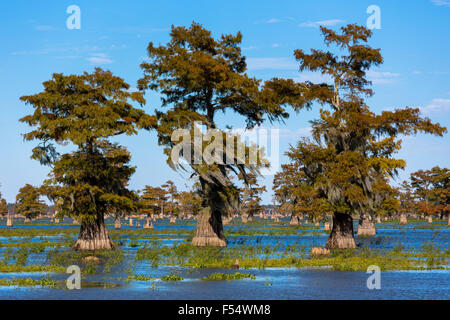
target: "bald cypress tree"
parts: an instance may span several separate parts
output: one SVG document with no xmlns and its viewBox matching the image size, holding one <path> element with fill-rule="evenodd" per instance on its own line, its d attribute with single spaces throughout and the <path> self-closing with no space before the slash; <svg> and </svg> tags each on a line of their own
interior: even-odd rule
<svg viewBox="0 0 450 320">
<path fill-rule="evenodd" d="M 0 193 L 0 216 L 3 217 L 7 215 L 8 214 L 8 210 L 7 203 L 6 199 L 3 198 L 1 192 Z"/>
<path fill-rule="evenodd" d="M 271 93 L 262 89 L 260 80 L 249 77 L 246 73 L 246 60 L 240 49 L 242 38 L 241 32 L 234 35 L 222 35 L 219 39 L 215 39 L 210 32 L 197 23 L 193 23 L 190 27 L 172 27 L 169 42 L 165 45 L 155 46 L 152 42 L 148 46 L 148 59 L 141 65 L 144 75 L 138 84 L 140 89 L 157 91 L 161 94 L 162 108 L 157 111 L 159 144 L 164 146 L 168 161 L 176 169 L 181 168 L 181 163 L 171 158 L 171 152 L 176 144 L 171 138 L 176 129 L 186 129 L 193 138 L 195 129 L 194 122 L 200 122 L 206 129 L 219 131 L 226 138 L 226 133 L 219 129 L 216 117 L 218 113 L 235 113 L 241 116 L 247 127 L 251 128 L 262 123 L 265 115 L 271 120 L 287 116 L 276 100 L 263 98 Z M 239 163 L 239 161 L 218 161 L 214 163 L 203 161 L 192 161 L 193 157 L 182 155 L 189 164 L 189 171 L 198 177 L 201 186 L 202 208 L 198 216 L 198 222 L 193 244 L 199 246 L 226 246 L 226 241 L 223 232 L 222 215 L 227 214 L 239 201 L 239 190 L 231 180 L 231 175 L 240 176 L 246 183 L 248 171 L 258 175 L 258 169 L 262 163 Z M 229 143 L 230 151 L 227 156 L 237 160 L 235 149 Z M 223 139 L 222 150 L 227 150 L 226 139 Z M 201 151 L 205 151 L 205 145 L 201 145 Z M 229 124 L 224 123 L 222 129 Z"/>
<path fill-rule="evenodd" d="M 378 176 L 394 177 L 405 165 L 405 160 L 393 158 L 395 154 L 401 147 L 399 136 L 415 134 L 421 132 L 441 136 L 446 132 L 446 128 L 434 123 L 430 119 L 421 117 L 419 109 L 407 107 L 393 111 L 384 111 L 380 114 L 374 114 L 364 100 L 373 95 L 366 72 L 373 66 L 379 66 L 383 61 L 380 49 L 374 49 L 367 44 L 372 33 L 364 27 L 355 25 L 347 25 L 338 32 L 322 27 L 321 30 L 326 44 L 329 49 L 325 51 L 312 49 L 310 54 L 297 49 L 294 54 L 300 65 L 300 71 L 318 72 L 330 78 L 332 83 L 307 83 L 285 85 L 280 92 L 296 103 L 296 108 L 311 107 L 313 102 L 321 105 L 320 119 L 312 121 L 312 141 L 300 141 L 293 152 L 295 159 L 301 164 L 306 175 L 324 194 L 332 208 L 333 214 L 333 229 L 326 244 L 327 248 L 355 248 L 352 214 L 364 215 L 373 213 L 373 203 L 375 195 L 373 184 Z"/>
<path fill-rule="evenodd" d="M 105 214 L 117 211 L 133 211 L 135 194 L 127 188 L 127 183 L 135 168 L 129 165 L 130 155 L 126 148 L 115 143 L 109 142 L 109 138 L 123 134 L 130 135 L 136 134 L 139 128 L 150 129 L 155 120 L 141 109 L 134 107 L 132 103 L 141 105 L 145 103 L 142 92 L 129 92 L 129 85 L 122 79 L 107 71 L 97 68 L 95 72 L 78 75 L 54 74 L 51 80 L 44 82 L 44 90 L 38 94 L 20 97 L 34 108 L 34 113 L 19 119 L 34 129 L 24 135 L 25 140 L 37 140 L 41 142 L 33 150 L 32 158 L 52 167 L 49 178 L 45 183 L 45 188 L 58 205 L 59 214 L 72 217 L 81 223 L 79 237 L 73 248 L 79 250 L 112 249 L 114 246 L 109 236 L 104 223 Z M 71 144 L 76 151 L 59 154 L 55 144 Z"/>
<path fill-rule="evenodd" d="M 16 197 L 16 212 L 24 216 L 25 218 L 25 222 L 31 222 L 31 220 L 42 214 L 46 213 L 46 206 L 44 202 L 40 198 L 40 193 L 39 189 L 29 184 L 27 184 L 20 189 Z"/>
<path fill-rule="evenodd" d="M 248 183 L 247 187 L 246 187 L 241 190 L 241 215 L 246 217 L 248 221 L 252 221 L 255 216 L 260 213 L 264 211 L 264 208 L 261 203 L 262 199 L 261 197 L 262 193 L 266 191 L 266 186 L 260 186 L 256 176 L 252 174 L 248 174 Z"/>
</svg>

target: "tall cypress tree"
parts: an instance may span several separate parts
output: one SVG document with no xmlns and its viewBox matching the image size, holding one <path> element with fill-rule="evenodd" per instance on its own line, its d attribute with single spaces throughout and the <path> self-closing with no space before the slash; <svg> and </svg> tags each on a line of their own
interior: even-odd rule
<svg viewBox="0 0 450 320">
<path fill-rule="evenodd" d="M 129 92 L 130 86 L 122 79 L 107 71 L 98 68 L 92 73 L 85 73 L 81 75 L 72 75 L 54 74 L 51 80 L 44 82 L 44 90 L 38 94 L 21 97 L 21 100 L 33 106 L 34 113 L 19 119 L 34 129 L 23 136 L 27 140 L 37 140 L 41 143 L 34 148 L 32 157 L 44 164 L 50 165 L 52 169 L 49 178 L 45 183 L 46 190 L 51 190 L 51 197 L 56 200 L 60 214 L 71 216 L 81 223 L 79 237 L 73 248 L 79 250 L 112 249 L 114 246 L 105 227 L 104 220 L 105 214 L 116 211 L 134 211 L 134 193 L 127 189 L 127 183 L 135 168 L 129 165 L 130 155 L 126 148 L 115 143 L 109 142 L 109 138 L 123 134 L 134 135 L 139 128 L 150 129 L 155 122 L 154 118 L 148 115 L 141 109 L 134 107 L 133 103 L 143 105 L 145 101 L 141 92 Z M 76 151 L 63 154 L 58 153 L 55 144 L 72 144 Z"/>
<path fill-rule="evenodd" d="M 395 153 L 401 148 L 400 135 L 409 135 L 421 132 L 441 136 L 447 132 L 446 128 L 434 123 L 430 119 L 421 117 L 420 110 L 408 107 L 374 114 L 364 100 L 373 95 L 366 72 L 373 66 L 380 65 L 383 61 L 380 50 L 370 47 L 367 43 L 372 34 L 370 30 L 358 25 L 347 25 L 338 32 L 322 27 L 321 29 L 328 51 L 312 49 L 310 54 L 298 49 L 293 53 L 300 64 L 300 71 L 318 72 L 331 78 L 331 83 L 312 83 L 290 84 L 283 90 L 278 90 L 288 97 L 290 101 L 296 102 L 296 108 L 311 107 L 314 102 L 322 106 L 319 119 L 312 121 L 312 141 L 307 140 L 299 142 L 294 151 L 294 157 L 301 164 L 306 175 L 324 195 L 333 209 L 333 229 L 326 244 L 327 248 L 356 248 L 353 233 L 353 214 L 365 215 L 373 213 L 373 203 L 376 194 L 373 185 L 378 176 L 394 177 L 406 165 L 404 160 L 394 158 Z"/>
<path fill-rule="evenodd" d="M 168 157 L 169 165 L 173 163 L 170 157 L 175 144 L 171 139 L 173 133 L 178 129 L 185 129 L 192 133 L 195 129 L 194 122 L 201 122 L 204 127 L 211 130 L 219 130 L 216 114 L 233 112 L 241 116 L 249 129 L 262 123 L 265 115 L 271 120 L 286 117 L 286 113 L 277 101 L 271 102 L 269 98 L 271 91 L 270 87 L 261 88 L 261 81 L 246 75 L 246 58 L 242 55 L 241 48 L 242 34 L 222 35 L 219 39 L 215 39 L 210 32 L 197 23 L 193 23 L 190 27 L 172 27 L 169 42 L 165 45 L 155 46 L 152 42 L 148 46 L 148 60 L 141 64 L 144 74 L 138 85 L 140 89 L 157 91 L 161 94 L 162 109 L 157 111 L 159 144 L 165 146 L 165 152 Z M 238 203 L 239 189 L 231 182 L 231 175 L 240 176 L 246 183 L 248 171 L 256 174 L 262 163 L 240 163 L 236 160 L 232 163 L 208 163 L 203 160 L 197 163 L 188 159 L 190 170 L 200 180 L 202 199 L 202 209 L 199 215 L 196 233 L 193 239 L 193 244 L 199 246 L 226 246 L 226 241 L 223 232 L 222 215 L 227 214 Z M 223 139 L 222 150 L 227 150 L 226 139 Z M 237 159 L 235 150 L 227 155 Z M 174 167 L 179 168 L 181 163 L 177 162 Z M 227 135 L 221 130 L 220 134 Z"/>
</svg>

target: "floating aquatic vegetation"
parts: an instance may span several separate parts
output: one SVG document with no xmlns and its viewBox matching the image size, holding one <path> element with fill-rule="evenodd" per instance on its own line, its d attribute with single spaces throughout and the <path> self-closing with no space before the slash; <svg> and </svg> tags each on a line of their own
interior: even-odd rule
<svg viewBox="0 0 450 320">
<path fill-rule="evenodd" d="M 161 277 L 162 282 L 163 281 L 168 281 L 166 282 L 173 281 L 180 281 L 184 280 L 184 278 L 180 276 L 173 273 L 172 273 L 169 275 Z"/>
<path fill-rule="evenodd" d="M 38 280 L 33 279 L 29 278 L 11 278 L 13 279 L 0 278 L 0 286 L 9 286 L 30 287 L 53 287 L 53 288 L 57 287 L 58 283 L 57 281 L 53 280 L 48 277 L 45 277 L 45 278 Z"/>
<path fill-rule="evenodd" d="M 250 279 L 255 280 L 256 276 L 253 274 L 246 274 L 237 272 L 237 273 L 232 274 L 220 273 L 213 273 L 206 277 L 201 278 L 202 280 L 213 281 L 224 281 L 233 280 L 246 279 Z"/>
</svg>

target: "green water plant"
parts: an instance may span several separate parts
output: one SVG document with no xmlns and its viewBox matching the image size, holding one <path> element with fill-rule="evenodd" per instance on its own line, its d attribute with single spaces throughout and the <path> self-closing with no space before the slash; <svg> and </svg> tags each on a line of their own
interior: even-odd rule
<svg viewBox="0 0 450 320">
<path fill-rule="evenodd" d="M 224 281 L 233 280 L 246 279 L 250 279 L 255 280 L 256 276 L 253 274 L 246 274 L 237 272 L 237 273 L 232 274 L 222 273 L 213 273 L 206 277 L 201 278 L 202 280 L 211 281 Z"/>
</svg>

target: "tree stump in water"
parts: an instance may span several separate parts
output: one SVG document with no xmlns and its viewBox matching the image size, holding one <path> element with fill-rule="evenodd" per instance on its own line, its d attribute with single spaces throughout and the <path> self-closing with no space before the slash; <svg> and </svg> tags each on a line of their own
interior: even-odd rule
<svg viewBox="0 0 450 320">
<path fill-rule="evenodd" d="M 289 224 L 292 225 L 300 225 L 300 220 L 299 216 L 293 215 L 292 214 Z"/>
<path fill-rule="evenodd" d="M 32 222 L 31 218 L 27 217 L 26 217 L 24 221 L 24 223 L 31 223 Z"/>
<path fill-rule="evenodd" d="M 407 223 L 407 218 L 405 214 L 401 214 L 400 219 L 400 225 L 406 225 Z"/>
<path fill-rule="evenodd" d="M 239 268 L 239 261 L 237 258 L 235 261 L 235 264 L 232 265 L 231 268 L 232 269 L 238 270 Z"/>
<path fill-rule="evenodd" d="M 114 228 L 117 229 L 121 229 L 121 220 L 119 216 L 118 215 L 115 219 Z"/>
<path fill-rule="evenodd" d="M 428 219 L 428 223 L 432 223 L 433 221 L 433 220 L 432 216 L 429 216 Z"/>
<path fill-rule="evenodd" d="M 363 215 L 360 218 L 357 233 L 358 236 L 375 236 L 376 234 L 376 230 L 374 224 L 372 220 L 369 216 Z"/>
<path fill-rule="evenodd" d="M 147 217 L 146 220 L 146 222 L 144 226 L 142 227 L 145 229 L 150 229 L 150 217 Z"/>
<path fill-rule="evenodd" d="M 313 247 L 311 251 L 311 256 L 314 257 L 327 256 L 331 253 L 330 252 L 328 249 L 319 247 Z"/>
<path fill-rule="evenodd" d="M 7 220 L 6 226 L 8 227 L 12 227 L 13 225 L 13 220 L 11 216 L 9 216 L 8 215 Z"/>
<path fill-rule="evenodd" d="M 94 256 L 89 256 L 82 258 L 82 263 L 85 264 L 93 263 L 94 264 L 99 265 L 101 262 L 99 258 Z"/>
<path fill-rule="evenodd" d="M 60 220 L 57 218 L 55 218 L 54 221 L 55 224 L 59 224 Z"/>
<path fill-rule="evenodd" d="M 191 243 L 195 246 L 207 246 L 226 247 L 226 243 L 223 231 L 222 217 L 220 212 L 216 211 L 212 212 L 212 210 L 208 207 L 206 208 L 202 208 L 200 212 L 197 217 L 197 225 L 194 237 Z"/>
<path fill-rule="evenodd" d="M 331 229 L 329 221 L 328 223 L 327 221 L 324 225 L 324 231 L 330 231 Z"/>
<path fill-rule="evenodd" d="M 377 223 L 380 224 L 381 222 L 381 218 L 382 217 L 378 216 L 376 218 Z"/>
<path fill-rule="evenodd" d="M 129 221 L 129 226 L 132 227 L 133 227 L 133 220 L 130 216 Z"/>
</svg>

